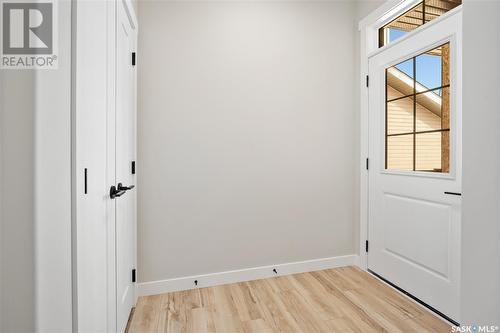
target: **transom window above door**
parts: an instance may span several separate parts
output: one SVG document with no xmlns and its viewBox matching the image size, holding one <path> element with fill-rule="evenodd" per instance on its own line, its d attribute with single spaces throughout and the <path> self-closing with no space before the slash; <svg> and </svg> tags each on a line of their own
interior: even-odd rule
<svg viewBox="0 0 500 333">
<path fill-rule="evenodd" d="M 386 69 L 385 136 L 385 165 L 388 170 L 416 171 L 449 173 L 450 169 L 450 44 L 447 43 Z"/>
<path fill-rule="evenodd" d="M 462 4 L 462 0 L 422 0 L 415 6 L 389 23 L 379 29 L 379 47 L 382 47 L 390 43 L 434 19 L 442 15 L 456 7 Z"/>
</svg>

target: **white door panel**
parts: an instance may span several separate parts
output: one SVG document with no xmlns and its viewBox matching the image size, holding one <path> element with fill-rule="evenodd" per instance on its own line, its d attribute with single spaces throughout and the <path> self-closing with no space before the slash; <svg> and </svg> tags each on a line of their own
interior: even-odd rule
<svg viewBox="0 0 500 333">
<path fill-rule="evenodd" d="M 75 329 L 79 332 L 116 332 L 115 302 L 116 298 L 115 271 L 115 250 L 114 201 L 108 197 L 110 182 L 114 182 L 114 151 L 110 160 L 110 132 L 113 136 L 112 144 L 114 148 L 114 124 L 111 132 L 109 127 L 114 119 L 114 104 L 110 106 L 110 98 L 114 98 L 114 89 L 110 87 L 115 75 L 110 72 L 109 63 L 114 63 L 114 42 L 109 37 L 114 37 L 114 18 L 115 4 L 110 1 L 85 1 L 78 4 L 75 29 L 76 36 L 75 55 L 74 134 L 75 146 L 74 167 L 75 223 L 75 248 L 76 256 L 74 264 L 76 295 Z M 110 58 L 102 55 L 110 53 Z"/>
<path fill-rule="evenodd" d="M 460 99 L 461 83 L 461 14 L 457 13 L 423 30 L 369 58 L 370 87 L 369 92 L 369 153 L 371 164 L 369 172 L 369 242 L 368 269 L 406 291 L 454 320 L 459 320 L 460 248 L 461 196 L 447 194 L 447 192 L 461 193 L 461 103 Z M 449 156 L 449 172 L 398 171 L 386 169 L 387 158 L 386 145 L 386 96 L 386 69 L 449 42 L 450 48 L 450 95 Z M 413 131 L 412 142 L 413 151 L 406 151 L 402 148 L 390 158 L 403 160 L 408 153 L 413 160 L 414 169 L 418 170 L 415 156 L 431 159 L 417 147 L 417 139 L 426 138 L 427 133 L 418 133 L 416 122 L 412 127 Z M 405 103 L 418 105 L 418 89 L 414 88 L 414 97 L 407 98 Z M 412 116 L 417 119 L 417 110 Z M 415 88 L 420 84 L 416 79 Z"/>
<path fill-rule="evenodd" d="M 449 261 L 449 234 L 451 218 L 451 207 L 446 204 L 437 203 L 419 199 L 411 198 L 393 194 L 384 193 L 384 204 L 382 208 L 385 213 L 386 219 L 384 231 L 385 239 L 385 250 L 400 259 L 407 260 L 419 267 L 434 272 L 444 277 L 448 277 Z M 426 239 L 428 246 L 423 246 L 418 241 L 422 239 Z"/>
</svg>

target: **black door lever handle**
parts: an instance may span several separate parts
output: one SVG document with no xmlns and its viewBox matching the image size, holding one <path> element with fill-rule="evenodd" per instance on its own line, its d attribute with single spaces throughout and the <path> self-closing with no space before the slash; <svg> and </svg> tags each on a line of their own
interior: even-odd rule
<svg viewBox="0 0 500 333">
<path fill-rule="evenodd" d="M 126 193 L 127 191 L 132 189 L 135 188 L 135 185 L 128 186 L 123 186 L 122 183 L 118 183 L 117 187 L 113 186 L 111 186 L 110 191 L 110 198 L 113 199 L 117 197 L 119 197 Z"/>
<path fill-rule="evenodd" d="M 118 187 L 117 190 L 120 191 L 127 191 L 132 189 L 135 188 L 135 185 L 125 186 L 122 185 L 122 183 L 118 183 Z"/>
<path fill-rule="evenodd" d="M 453 192 L 444 192 L 444 194 L 451 195 L 459 196 L 463 195 L 461 193 Z"/>
<path fill-rule="evenodd" d="M 111 186 L 110 190 L 110 194 L 109 194 L 111 199 L 115 199 L 113 198 L 119 197 L 126 193 L 126 191 L 124 190 L 118 190 L 115 186 Z"/>
</svg>

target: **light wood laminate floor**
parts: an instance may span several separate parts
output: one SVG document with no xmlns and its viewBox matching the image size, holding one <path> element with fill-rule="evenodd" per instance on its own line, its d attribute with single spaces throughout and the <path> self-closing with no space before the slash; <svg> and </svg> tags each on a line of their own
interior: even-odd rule
<svg viewBox="0 0 500 333">
<path fill-rule="evenodd" d="M 365 272 L 353 266 L 327 270 L 199 289 L 171 293 L 140 298 L 129 326 L 129 333 L 164 332 L 343 332 L 451 332 L 451 326 Z"/>
</svg>

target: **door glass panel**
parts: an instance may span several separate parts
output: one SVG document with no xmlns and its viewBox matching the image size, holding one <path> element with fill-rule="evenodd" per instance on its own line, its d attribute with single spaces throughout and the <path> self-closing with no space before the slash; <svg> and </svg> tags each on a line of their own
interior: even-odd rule
<svg viewBox="0 0 500 333">
<path fill-rule="evenodd" d="M 438 47 L 386 69 L 386 169 L 393 170 L 436 172 L 448 173 L 450 156 L 450 84 L 449 75 L 450 71 L 449 42 Z"/>
<path fill-rule="evenodd" d="M 433 132 L 427 133 L 416 134 L 416 171 L 438 172 L 442 172 L 442 143 L 443 139 L 442 136 L 444 132 Z"/>
<path fill-rule="evenodd" d="M 414 101 L 412 97 L 407 97 L 394 100 L 387 103 L 387 131 L 388 135 L 407 133 L 413 133 L 413 108 Z"/>
<path fill-rule="evenodd" d="M 409 171 L 414 170 L 414 158 L 413 154 L 414 138 L 414 134 L 404 135 L 389 136 L 387 139 L 387 164 L 389 169 L 403 170 L 407 170 Z"/>
<path fill-rule="evenodd" d="M 429 51 L 416 57 L 416 70 L 417 92 L 420 92 L 444 86 L 449 84 L 449 70 L 444 70 L 449 68 L 447 62 L 443 67 L 443 58 L 449 59 L 449 50 L 448 43 L 442 46 Z"/>
<path fill-rule="evenodd" d="M 414 74 L 414 63 L 413 58 L 398 64 L 387 69 L 386 74 L 386 78 L 390 85 L 391 86 L 396 86 L 396 91 L 402 96 L 413 95 Z"/>
<path fill-rule="evenodd" d="M 449 88 L 443 88 L 441 89 L 417 95 L 416 100 L 416 131 L 420 132 L 438 130 L 444 129 L 449 130 Z M 438 95 L 439 92 L 442 96 Z"/>
</svg>

